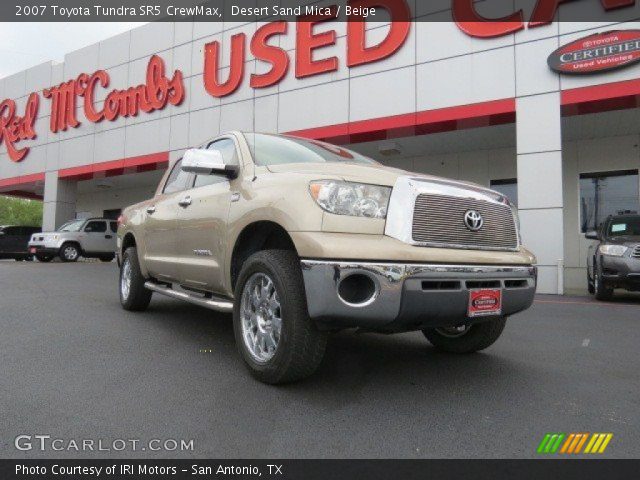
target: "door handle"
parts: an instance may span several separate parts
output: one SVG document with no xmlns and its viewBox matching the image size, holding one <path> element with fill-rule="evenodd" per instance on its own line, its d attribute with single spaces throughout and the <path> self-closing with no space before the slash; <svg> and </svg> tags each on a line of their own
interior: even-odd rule
<svg viewBox="0 0 640 480">
<path fill-rule="evenodd" d="M 191 205 L 192 203 L 192 198 L 189 196 L 185 196 L 179 203 L 179 205 L 184 208 L 185 208 Z"/>
<path fill-rule="evenodd" d="M 152 214 L 155 213 L 156 209 L 156 207 L 155 206 L 151 206 L 146 209 L 146 210 L 148 214 Z"/>
</svg>

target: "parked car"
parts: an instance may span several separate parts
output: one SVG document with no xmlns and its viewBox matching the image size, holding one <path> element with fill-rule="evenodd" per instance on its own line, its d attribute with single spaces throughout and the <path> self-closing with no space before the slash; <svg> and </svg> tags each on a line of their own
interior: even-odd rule
<svg viewBox="0 0 640 480">
<path fill-rule="evenodd" d="M 31 260 L 32 256 L 29 254 L 28 245 L 29 240 L 33 233 L 40 232 L 41 228 L 32 226 L 16 226 L 6 225 L 0 227 L 0 259 L 14 259 L 18 261 Z"/>
<path fill-rule="evenodd" d="M 529 307 L 533 301 L 537 275 L 534 256 L 520 244 L 516 210 L 502 194 L 476 185 L 389 168 L 355 152 L 327 143 L 285 136 L 234 132 L 215 138 L 204 147 L 190 150 L 166 172 L 153 198 L 125 209 L 120 219 L 117 250 L 121 266 L 119 285 L 121 303 L 125 310 L 145 310 L 154 291 L 223 312 L 232 312 L 237 349 L 253 375 L 265 383 L 282 383 L 301 379 L 313 373 L 323 358 L 328 332 L 349 328 L 386 333 L 420 331 L 440 350 L 458 353 L 476 352 L 492 345 L 503 331 L 506 318 Z"/>
<path fill-rule="evenodd" d="M 29 242 L 29 252 L 34 255 L 39 261 L 48 262 L 57 256 L 64 262 L 76 262 L 80 257 L 91 258 L 97 258 L 105 262 L 110 262 L 115 258 L 117 221 L 101 218 L 71 220 L 53 232 L 40 233 L 32 236 Z"/>
<path fill-rule="evenodd" d="M 634 214 L 609 216 L 603 223 L 598 231 L 588 232 L 586 238 L 598 241 L 589 247 L 588 253 L 587 276 L 589 292 L 599 300 L 606 300 L 611 299 L 616 288 L 632 291 L 640 291 L 640 215 Z"/>
</svg>

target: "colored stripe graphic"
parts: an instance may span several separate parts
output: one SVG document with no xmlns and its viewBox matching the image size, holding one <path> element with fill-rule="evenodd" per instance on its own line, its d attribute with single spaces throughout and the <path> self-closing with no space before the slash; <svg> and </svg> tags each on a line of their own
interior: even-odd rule
<svg viewBox="0 0 640 480">
<path fill-rule="evenodd" d="M 554 454 L 558 449 L 561 443 L 565 436 L 565 433 L 547 433 L 539 445 L 537 452 L 547 454 Z"/>
<path fill-rule="evenodd" d="M 594 433 L 591 438 L 586 448 L 584 453 L 588 453 L 593 454 L 597 453 L 600 454 L 604 453 L 614 434 L 608 433 Z"/>
<path fill-rule="evenodd" d="M 537 453 L 542 454 L 554 454 L 556 453 L 574 455 L 582 453 L 589 454 L 600 454 L 604 453 L 614 435 L 611 433 L 572 433 L 568 434 L 560 433 L 547 433 L 540 443 L 537 449 Z"/>
</svg>

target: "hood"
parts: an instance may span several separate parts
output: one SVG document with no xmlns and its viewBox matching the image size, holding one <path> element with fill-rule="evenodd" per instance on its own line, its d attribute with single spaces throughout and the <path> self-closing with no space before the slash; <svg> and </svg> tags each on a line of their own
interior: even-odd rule
<svg viewBox="0 0 640 480">
<path fill-rule="evenodd" d="M 629 235 L 627 236 L 611 236 L 606 239 L 606 243 L 610 244 L 623 245 L 629 247 L 634 247 L 640 245 L 640 236 L 633 236 Z"/>
<path fill-rule="evenodd" d="M 325 162 L 327 163 L 304 163 L 272 165 L 267 167 L 270 172 L 277 173 L 333 176 L 348 181 L 387 186 L 394 186 L 398 177 L 403 176 L 409 176 L 427 181 L 445 182 L 452 185 L 468 188 L 487 190 L 486 188 L 472 183 L 447 179 L 435 176 L 411 172 L 400 169 L 377 164 Z"/>
</svg>

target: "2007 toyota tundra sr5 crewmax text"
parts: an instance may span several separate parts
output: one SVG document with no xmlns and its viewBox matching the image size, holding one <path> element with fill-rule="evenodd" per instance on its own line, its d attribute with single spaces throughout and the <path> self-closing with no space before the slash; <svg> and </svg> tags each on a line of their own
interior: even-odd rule
<svg viewBox="0 0 640 480">
<path fill-rule="evenodd" d="M 291 382 L 311 375 L 321 363 L 329 332 L 350 328 L 385 333 L 420 331 L 437 349 L 458 353 L 474 352 L 491 346 L 502 333 L 507 317 L 528 308 L 533 301 L 537 277 L 534 256 L 521 245 L 517 211 L 502 194 L 479 186 L 386 167 L 356 152 L 323 142 L 279 135 L 233 132 L 219 136 L 200 148 L 188 150 L 165 174 L 154 197 L 124 210 L 118 228 L 121 303 L 126 310 L 145 310 L 154 291 L 219 311 L 232 311 L 235 336 L 240 354 L 254 377 L 271 384 Z"/>
</svg>

